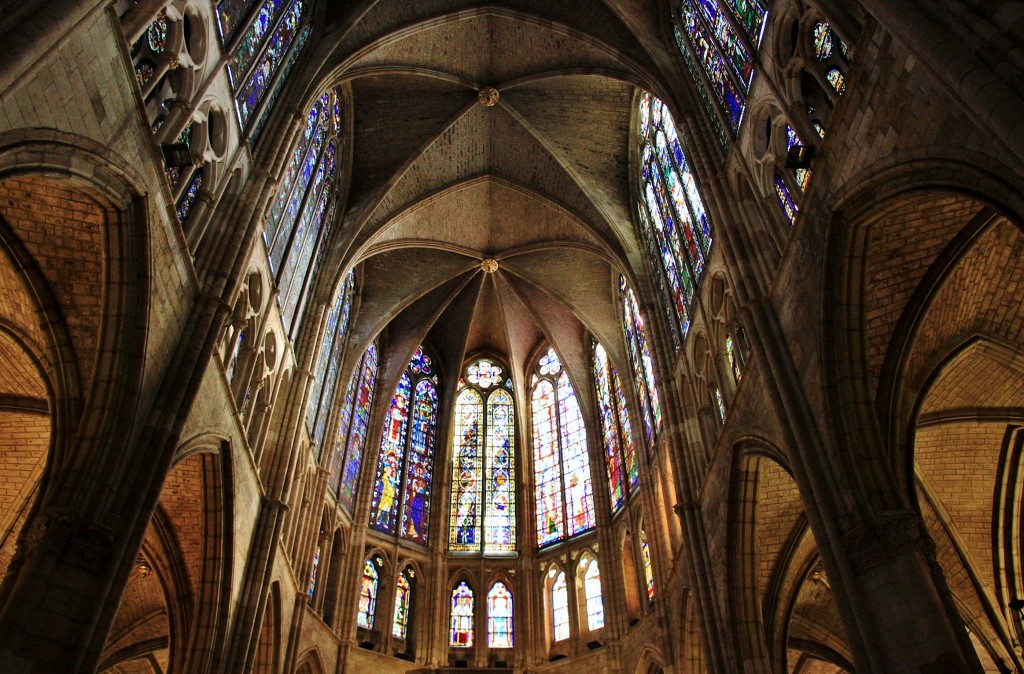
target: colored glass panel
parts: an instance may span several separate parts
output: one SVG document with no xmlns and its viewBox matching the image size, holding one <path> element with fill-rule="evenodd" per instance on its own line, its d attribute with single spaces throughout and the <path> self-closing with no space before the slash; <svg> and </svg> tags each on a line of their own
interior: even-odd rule
<svg viewBox="0 0 1024 674">
<path fill-rule="evenodd" d="M 486 360 L 481 360 L 467 367 L 467 380 L 471 383 L 479 386 L 485 389 L 500 382 L 502 378 L 502 368 Z"/>
<path fill-rule="evenodd" d="M 673 25 L 673 33 L 678 50 L 681 55 L 689 73 L 696 86 L 708 118 L 716 131 L 716 135 L 723 150 L 727 150 L 731 136 L 727 131 L 718 113 L 717 103 L 713 103 L 696 61 L 690 51 L 685 45 L 686 39 L 677 27 Z"/>
<path fill-rule="evenodd" d="M 232 52 L 233 58 L 229 60 L 227 68 L 230 82 L 233 89 L 237 89 L 240 79 L 248 72 L 277 16 L 285 4 L 285 0 L 265 0 L 259 7 L 254 18 L 242 34 Z"/>
<path fill-rule="evenodd" d="M 553 640 L 558 642 L 569 638 L 570 634 L 568 596 L 566 577 L 564 572 L 558 572 L 557 576 L 551 590 L 551 599 L 553 615 Z"/>
<path fill-rule="evenodd" d="M 319 98 L 307 113 L 305 126 L 290 160 L 281 177 L 278 191 L 269 215 L 266 221 L 265 241 L 269 250 L 276 239 L 278 229 L 289 202 L 296 179 L 299 175 L 303 175 L 306 182 L 312 173 L 319 150 L 312 153 L 312 158 L 309 157 L 309 150 L 322 119 L 323 109 Z M 319 143 L 323 142 L 324 134 L 320 132 Z M 305 182 L 299 192 L 304 192 Z"/>
<path fill-rule="evenodd" d="M 342 468 L 344 464 L 346 440 L 351 423 L 356 390 L 358 386 L 361 368 L 357 367 L 350 378 L 344 396 L 334 446 L 334 451 L 330 466 L 329 485 L 334 494 L 338 494 L 340 485 Z"/>
<path fill-rule="evenodd" d="M 488 616 L 488 648 L 513 648 L 513 597 L 503 582 L 495 582 L 487 596 Z"/>
<path fill-rule="evenodd" d="M 412 373 L 416 375 L 423 374 L 432 374 L 432 362 L 430 358 L 424 354 L 422 347 L 417 347 L 412 357 L 410 365 Z"/>
<path fill-rule="evenodd" d="M 742 379 L 742 368 L 735 350 L 734 342 L 731 336 L 727 335 L 725 339 L 725 345 L 726 355 L 732 372 L 737 383 Z"/>
<path fill-rule="evenodd" d="M 146 33 L 146 37 L 147 43 L 151 51 L 156 54 L 162 53 L 166 48 L 168 36 L 168 22 L 164 16 L 159 16 L 150 26 Z"/>
<path fill-rule="evenodd" d="M 745 104 L 743 96 L 730 76 L 726 62 L 717 49 L 704 24 L 700 20 L 689 0 L 684 0 L 680 7 L 680 15 L 683 31 L 692 50 L 706 77 L 719 104 L 729 120 L 732 133 L 736 133 L 742 120 L 745 109 Z"/>
<path fill-rule="evenodd" d="M 379 576 L 376 566 L 372 560 L 366 560 L 360 585 L 357 619 L 357 625 L 366 629 L 372 629 L 374 623 L 377 595 Z"/>
<path fill-rule="evenodd" d="M 766 19 L 766 12 L 760 5 L 757 0 L 724 0 L 725 5 L 730 9 L 733 15 L 744 30 L 755 49 L 759 48 Z"/>
<path fill-rule="evenodd" d="M 345 277 L 336 302 L 328 316 L 313 376 L 306 414 L 307 429 L 312 432 L 314 442 L 320 445 L 330 411 L 339 369 L 344 351 L 344 346 L 351 310 L 354 272 L 350 271 Z"/>
<path fill-rule="evenodd" d="M 618 419 L 620 426 L 623 458 L 631 494 L 638 484 L 638 464 L 635 452 L 635 445 L 628 407 L 625 396 L 617 370 L 612 366 L 612 378 L 615 394 Z"/>
<path fill-rule="evenodd" d="M 700 11 L 732 71 L 744 91 L 748 91 L 754 72 L 751 55 L 743 41 L 734 30 L 718 0 L 697 0 L 696 4 Z"/>
<path fill-rule="evenodd" d="M 837 68 L 834 67 L 829 69 L 825 73 L 825 78 L 836 92 L 840 95 L 845 94 L 845 78 L 842 72 Z"/>
<path fill-rule="evenodd" d="M 304 7 L 303 0 L 293 0 L 276 29 L 268 40 L 266 46 L 249 75 L 238 89 L 235 96 L 236 108 L 240 125 L 246 129 L 253 114 L 261 102 L 277 71 L 283 62 L 294 39 L 302 18 Z"/>
<path fill-rule="evenodd" d="M 641 538 L 641 547 L 643 567 L 645 579 L 646 589 L 649 601 L 653 602 L 655 597 L 655 590 L 650 549 L 645 537 Z"/>
<path fill-rule="evenodd" d="M 623 392 L 617 374 L 601 344 L 594 344 L 592 364 L 604 447 L 606 472 L 608 480 L 610 503 L 613 514 L 618 512 L 624 504 L 627 497 L 635 487 L 638 477 L 632 434 Z"/>
<path fill-rule="evenodd" d="M 183 222 L 187 219 L 199 197 L 199 193 L 203 185 L 203 174 L 202 169 L 196 169 L 187 188 L 179 199 L 176 210 L 178 221 Z"/>
<path fill-rule="evenodd" d="M 620 276 L 620 296 L 623 306 L 623 326 L 627 342 L 634 385 L 640 405 L 649 447 L 653 448 L 654 436 L 660 431 L 662 420 L 659 398 L 657 392 L 653 363 L 646 341 L 643 321 L 632 289 L 627 285 L 624 277 Z"/>
<path fill-rule="evenodd" d="M 237 31 L 243 24 L 249 12 L 257 0 L 224 0 L 217 5 L 216 14 L 218 31 L 224 45 L 228 45 Z"/>
<path fill-rule="evenodd" d="M 781 178 L 775 178 L 774 185 L 778 203 L 783 213 L 790 225 L 794 224 L 797 213 L 799 209 L 793 200 L 785 183 Z"/>
<path fill-rule="evenodd" d="M 560 466 L 558 452 L 558 427 L 555 389 L 551 382 L 545 379 L 539 382 L 534 389 L 531 403 L 534 451 L 534 479 L 536 491 L 537 525 L 538 545 L 542 546 L 560 540 L 564 537 L 564 526 Z"/>
<path fill-rule="evenodd" d="M 455 408 L 455 426 L 453 436 L 454 445 L 452 467 L 451 519 L 449 537 L 449 549 L 455 551 L 477 551 L 481 540 L 480 531 L 479 510 L 482 487 L 482 456 L 480 444 L 480 435 L 483 413 L 483 401 L 476 389 L 466 388 L 457 397 Z"/>
<path fill-rule="evenodd" d="M 797 181 L 798 187 L 802 190 L 806 189 L 811 174 L 809 170 L 805 168 L 799 168 L 795 170 L 795 176 Z M 803 144 L 796 132 L 789 124 L 786 125 L 787 143 L 787 152 L 795 146 Z"/>
<path fill-rule="evenodd" d="M 353 406 L 352 420 L 350 424 L 345 452 L 344 467 L 340 482 L 339 501 L 350 513 L 353 507 L 361 462 L 366 440 L 366 434 L 373 397 L 377 366 L 377 351 L 375 345 L 370 345 L 363 357 L 358 391 Z"/>
<path fill-rule="evenodd" d="M 592 486 L 585 425 L 574 390 L 567 374 L 563 372 L 559 377 L 557 391 L 558 397 L 563 480 L 565 495 L 567 535 L 572 536 L 591 529 L 595 526 Z"/>
<path fill-rule="evenodd" d="M 584 589 L 588 629 L 592 631 L 603 628 L 604 624 L 603 598 L 602 594 L 600 574 L 597 559 L 591 559 L 586 567 L 584 578 Z"/>
<path fill-rule="evenodd" d="M 425 545 L 428 541 L 428 537 L 434 449 L 438 402 L 435 386 L 430 380 L 421 380 L 416 385 L 414 396 L 410 435 L 408 466 L 405 481 L 405 489 L 402 522 L 402 537 Z M 416 369 L 416 357 L 411 368 L 414 373 Z"/>
<path fill-rule="evenodd" d="M 484 552 L 509 552 L 516 550 L 515 537 L 516 530 L 515 509 L 515 487 L 513 455 L 514 429 L 514 409 L 512 397 L 505 389 L 497 389 L 488 396 L 487 405 L 486 466 L 487 476 L 484 522 Z"/>
<path fill-rule="evenodd" d="M 409 621 L 409 614 L 411 602 L 411 585 L 407 576 L 406 571 L 401 571 L 397 577 L 392 630 L 392 635 L 396 638 L 404 640 L 407 636 Z"/>
<path fill-rule="evenodd" d="M 371 503 L 370 525 L 381 532 L 394 533 L 399 504 L 400 486 L 405 455 L 405 448 L 411 399 L 411 381 L 407 372 L 401 378 L 392 399 L 388 413 L 385 419 L 380 448 L 377 475 Z"/>
<path fill-rule="evenodd" d="M 717 387 L 713 387 L 714 398 L 720 421 L 724 423 L 726 415 L 726 410 L 723 397 L 719 388 Z"/>
<path fill-rule="evenodd" d="M 311 27 L 307 25 L 303 29 L 296 41 L 295 46 L 290 52 L 287 60 L 280 70 L 280 75 L 275 83 L 274 88 L 250 133 L 251 142 L 255 144 L 258 139 L 267 120 L 300 54 L 311 31 Z"/>
<path fill-rule="evenodd" d="M 309 585 L 308 588 L 308 595 L 311 600 L 314 595 L 317 582 L 318 569 L 321 551 L 321 546 L 317 544 L 312 561 L 312 567 Z"/>
<path fill-rule="evenodd" d="M 465 582 L 461 582 L 452 592 L 451 603 L 450 638 L 449 645 L 455 647 L 463 647 L 467 648 L 472 646 L 474 633 L 473 626 L 474 598 L 472 591 Z"/>
<path fill-rule="evenodd" d="M 815 25 L 813 29 L 814 52 L 819 61 L 826 61 L 833 55 L 833 45 L 832 32 L 828 23 L 819 21 Z"/>
</svg>

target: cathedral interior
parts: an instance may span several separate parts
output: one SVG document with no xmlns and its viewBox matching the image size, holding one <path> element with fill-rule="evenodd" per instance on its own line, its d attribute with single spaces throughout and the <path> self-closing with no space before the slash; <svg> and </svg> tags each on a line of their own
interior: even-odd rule
<svg viewBox="0 0 1024 674">
<path fill-rule="evenodd" d="M 0 0 L 0 666 L 3 674 L 333 674 L 429 672 L 688 674 L 919 674 L 1024 672 L 1024 3 L 1013 0 L 69 0 Z"/>
</svg>

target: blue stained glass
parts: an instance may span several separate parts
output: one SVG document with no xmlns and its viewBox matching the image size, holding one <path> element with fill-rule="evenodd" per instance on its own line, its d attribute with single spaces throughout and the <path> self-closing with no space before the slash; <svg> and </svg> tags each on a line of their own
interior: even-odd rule
<svg viewBox="0 0 1024 674">
<path fill-rule="evenodd" d="M 778 203 L 789 224 L 793 225 L 796 217 L 799 210 L 792 198 L 787 187 L 781 178 L 775 178 L 774 185 Z"/>
<path fill-rule="evenodd" d="M 430 503 L 436 423 L 438 406 L 436 389 L 430 380 L 422 380 L 416 386 L 413 404 L 407 475 L 406 479 L 402 523 L 402 537 L 424 545 L 428 543 Z"/>
<path fill-rule="evenodd" d="M 620 297 L 623 307 L 623 326 L 629 353 L 634 385 L 640 406 L 649 448 L 653 449 L 653 439 L 661 427 L 662 419 L 652 360 L 647 346 L 643 321 L 633 291 L 627 284 L 624 277 L 620 276 Z"/>
<path fill-rule="evenodd" d="M 304 7 L 303 0 L 293 0 L 277 28 L 268 40 L 267 45 L 252 71 L 244 83 L 237 91 L 235 98 L 240 125 L 245 128 L 262 100 L 278 69 L 281 65 L 294 39 L 301 20 Z"/>
<path fill-rule="evenodd" d="M 414 374 L 431 374 L 432 370 L 432 366 L 431 359 L 425 355 L 421 347 L 417 347 L 413 355 L 410 366 Z"/>
<path fill-rule="evenodd" d="M 266 35 L 284 4 L 284 0 L 266 0 L 258 9 L 255 17 L 243 34 L 232 53 L 233 59 L 229 61 L 227 68 L 230 82 L 233 89 L 237 89 L 240 79 L 249 69 L 257 55 Z"/>
<path fill-rule="evenodd" d="M 798 186 L 801 190 L 805 190 L 810 177 L 810 171 L 805 168 L 799 168 L 794 171 Z M 801 141 L 793 128 L 788 124 L 786 125 L 787 141 L 787 151 L 797 145 L 803 145 Z"/>
<path fill-rule="evenodd" d="M 689 50 L 684 46 L 685 38 L 676 26 L 673 26 L 673 33 L 677 46 L 689 73 L 696 86 L 707 115 L 713 126 L 722 149 L 727 151 L 731 135 L 727 131 L 719 116 L 716 112 L 717 104 L 713 103 L 695 60 Z"/>
<path fill-rule="evenodd" d="M 291 50 L 287 60 L 281 70 L 267 103 L 250 133 L 251 142 L 255 144 L 258 139 L 274 105 L 280 94 L 300 54 L 311 31 L 310 26 L 306 25 L 296 41 L 295 47 Z"/>
<path fill-rule="evenodd" d="M 394 533 L 399 504 L 401 476 L 405 457 L 405 448 L 411 399 L 411 381 L 407 373 L 402 375 L 391 402 L 390 409 L 385 419 L 380 450 L 377 475 L 371 504 L 370 525 L 381 532 Z"/>
<path fill-rule="evenodd" d="M 615 394 L 618 419 L 622 436 L 622 448 L 629 488 L 631 494 L 638 484 L 638 465 L 635 454 L 635 445 L 628 407 L 617 370 L 612 366 L 612 381 Z"/>
<path fill-rule="evenodd" d="M 449 549 L 453 551 L 478 551 L 480 542 L 479 504 L 481 499 L 482 455 L 480 449 L 480 435 L 483 413 L 483 401 L 479 393 L 471 388 L 464 388 L 456 399 L 453 441 L 451 516 L 449 539 Z"/>
<path fill-rule="evenodd" d="M 257 0 L 223 0 L 217 6 L 216 15 L 218 30 L 223 43 L 226 47 L 238 29 L 244 22 L 250 10 Z"/>
<path fill-rule="evenodd" d="M 539 547 L 560 540 L 564 537 L 563 496 L 561 486 L 561 468 L 559 463 L 558 440 L 558 428 L 555 389 L 550 381 L 543 379 L 534 388 L 531 404 L 534 451 L 533 455 L 536 497 L 537 533 Z"/>
<path fill-rule="evenodd" d="M 693 220 L 696 224 L 695 231 L 705 256 L 709 252 L 712 241 L 710 222 L 708 218 L 698 191 L 694 175 L 689 166 L 672 117 L 666 110 L 663 127 L 671 149 L 671 153 L 680 174 L 686 202 Z M 683 208 L 680 202 L 679 209 Z"/>
<path fill-rule="evenodd" d="M 729 119 L 734 134 L 738 129 L 745 109 L 744 100 L 728 73 L 725 61 L 717 51 L 689 2 L 684 2 L 680 8 L 683 27 L 689 42 L 711 85 L 712 90 Z"/>
<path fill-rule="evenodd" d="M 759 47 L 761 40 L 766 16 L 766 12 L 760 5 L 757 0 L 724 0 L 738 22 L 742 26 L 755 49 Z"/>
<path fill-rule="evenodd" d="M 336 438 L 334 452 L 331 463 L 328 483 L 334 494 L 338 494 L 341 480 L 341 474 L 345 458 L 344 454 L 345 444 L 352 418 L 352 411 L 361 370 L 358 367 L 351 377 L 346 388 L 339 420 L 339 426 Z"/>
<path fill-rule="evenodd" d="M 307 123 L 289 162 L 282 176 L 275 200 L 266 222 L 266 229 L 265 240 L 269 249 L 276 237 L 277 229 L 288 203 L 296 177 L 303 166 L 317 127 L 317 123 L 322 112 L 319 102 L 312 106 L 307 115 Z"/>
<path fill-rule="evenodd" d="M 611 507 L 613 514 L 619 511 L 624 504 L 627 495 L 631 494 L 638 477 L 633 447 L 632 436 L 624 399 L 618 377 L 602 345 L 594 344 L 592 363 L 604 449 Z"/>
<path fill-rule="evenodd" d="M 316 170 L 320 153 L 324 140 L 324 132 L 322 126 L 315 132 L 312 144 L 307 154 L 306 159 L 297 178 L 297 182 L 282 214 L 275 238 L 271 243 L 269 249 L 269 256 L 271 267 L 275 272 L 279 270 L 290 240 L 293 228 L 299 216 L 300 208 L 310 180 Z M 274 217 L 274 210 L 270 215 Z"/>
<path fill-rule="evenodd" d="M 744 91 L 748 91 L 754 74 L 751 55 L 740 37 L 736 34 L 728 20 L 725 16 L 717 0 L 697 0 L 697 4 L 708 23 L 715 38 L 734 74 Z"/>
<path fill-rule="evenodd" d="M 353 414 L 346 445 L 344 467 L 340 483 L 339 502 L 351 512 L 353 507 L 362 456 L 364 450 L 370 410 L 372 404 L 377 366 L 377 351 L 375 346 L 371 345 L 363 356 L 359 388 L 353 407 Z"/>
<path fill-rule="evenodd" d="M 196 169 L 188 186 L 180 198 L 176 210 L 178 221 L 183 222 L 187 219 L 193 208 L 197 200 L 203 184 L 203 176 L 202 169 Z"/>
<path fill-rule="evenodd" d="M 487 403 L 486 464 L 487 489 L 484 513 L 484 552 L 511 552 L 516 550 L 515 477 L 513 457 L 514 427 L 514 404 L 511 396 L 505 389 L 497 389 L 488 396 Z"/>
</svg>

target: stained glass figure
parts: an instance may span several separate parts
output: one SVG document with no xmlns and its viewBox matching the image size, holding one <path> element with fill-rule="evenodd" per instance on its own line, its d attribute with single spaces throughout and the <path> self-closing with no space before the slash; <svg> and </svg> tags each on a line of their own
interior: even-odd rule
<svg viewBox="0 0 1024 674">
<path fill-rule="evenodd" d="M 403 570 L 399 574 L 396 581 L 396 587 L 392 631 L 392 635 L 396 638 L 403 640 L 407 638 L 409 622 L 412 590 L 407 571 Z"/>
<path fill-rule="evenodd" d="M 377 347 L 371 344 L 362 357 L 360 364 L 353 373 L 351 380 L 347 389 L 340 420 L 331 472 L 330 482 L 337 492 L 339 502 L 348 512 L 352 512 L 362 457 L 365 445 L 367 428 L 374 392 L 377 367 Z"/>
<path fill-rule="evenodd" d="M 244 23 L 251 9 L 257 0 L 222 0 L 217 6 L 216 12 L 217 26 L 223 45 L 227 46 L 232 40 L 239 27 Z"/>
<path fill-rule="evenodd" d="M 376 565 L 371 559 L 367 559 L 364 564 L 363 573 L 360 586 L 357 619 L 357 625 L 366 629 L 372 629 L 374 624 L 379 575 Z"/>
<path fill-rule="evenodd" d="M 653 602 L 655 597 L 655 590 L 650 550 L 645 533 L 641 530 L 641 550 L 643 566 L 647 595 L 650 602 Z"/>
<path fill-rule="evenodd" d="M 179 199 L 176 210 L 178 220 L 183 223 L 187 219 L 199 197 L 199 193 L 203 185 L 203 168 L 197 168 L 194 172 L 188 186 Z"/>
<path fill-rule="evenodd" d="M 456 399 L 453 441 L 451 515 L 449 530 L 449 550 L 461 552 L 482 552 L 486 554 L 500 554 L 516 551 L 515 458 L 515 419 L 513 398 L 505 386 L 501 368 L 486 359 L 469 364 L 461 381 L 463 385 Z M 490 386 L 497 387 L 488 393 Z"/>
<path fill-rule="evenodd" d="M 488 640 L 488 648 L 513 648 L 513 598 L 504 583 L 499 581 L 494 583 L 487 596 Z"/>
<path fill-rule="evenodd" d="M 796 178 L 797 184 L 801 191 L 805 190 L 809 181 L 811 173 L 807 168 L 797 168 L 794 173 Z M 786 126 L 786 134 L 787 152 L 795 146 L 803 144 L 796 132 L 788 123 Z"/>
<path fill-rule="evenodd" d="M 565 572 L 558 571 L 551 589 L 551 597 L 553 628 L 553 640 L 557 642 L 570 638 L 570 631 L 567 584 Z M 556 570 L 552 569 L 550 573 L 554 574 Z"/>
<path fill-rule="evenodd" d="M 307 430 L 311 431 L 314 443 L 322 449 L 322 442 L 328 418 L 332 407 L 338 376 L 342 361 L 354 294 L 354 271 L 350 271 L 345 277 L 332 310 L 328 315 L 327 324 L 324 331 L 313 377 L 306 414 Z"/>
<path fill-rule="evenodd" d="M 429 523 L 429 503 L 432 479 L 433 454 L 437 411 L 436 377 L 430 377 L 430 360 L 419 347 L 415 352 L 396 388 L 383 426 L 375 484 L 371 502 L 370 526 L 384 533 L 397 533 L 402 537 L 423 544 L 427 542 Z"/>
<path fill-rule="evenodd" d="M 774 185 L 778 203 L 783 213 L 790 225 L 793 225 L 799 209 L 791 196 L 787 186 L 783 180 L 777 177 L 774 181 Z"/>
<path fill-rule="evenodd" d="M 653 449 L 654 440 L 661 427 L 662 417 L 653 366 L 653 361 L 647 346 L 643 320 L 640 315 L 635 295 L 624 279 L 620 274 L 620 298 L 623 308 L 623 325 L 630 361 L 633 383 L 640 407 L 649 449 Z"/>
<path fill-rule="evenodd" d="M 819 61 L 826 61 L 833 55 L 833 41 L 831 28 L 827 22 L 818 21 L 814 26 L 813 31 L 813 38 L 815 55 Z"/>
<path fill-rule="evenodd" d="M 583 579 L 588 629 L 593 631 L 604 627 L 604 615 L 600 573 L 597 560 L 586 556 L 581 560 L 584 571 Z"/>
<path fill-rule="evenodd" d="M 146 33 L 147 44 L 152 52 L 156 54 L 162 53 L 166 48 L 168 36 L 168 22 L 163 14 L 153 21 Z"/>
<path fill-rule="evenodd" d="M 592 485 L 585 427 L 576 396 L 567 374 L 561 367 L 552 348 L 540 359 L 537 366 L 538 378 L 531 400 L 534 442 L 534 469 L 536 490 L 537 532 L 538 545 L 543 546 L 592 529 L 595 524 Z"/>
<path fill-rule="evenodd" d="M 670 111 L 659 99 L 645 93 L 641 102 L 642 110 L 649 108 L 650 121 L 640 141 L 642 159 L 639 192 L 639 217 L 641 234 L 649 257 L 656 272 L 658 294 L 671 326 L 674 344 L 678 347 L 687 333 L 690 323 L 690 307 L 703 273 L 713 240 L 710 222 L 698 190 L 695 176 L 690 167 Z"/>
<path fill-rule="evenodd" d="M 742 366 L 740 362 L 732 336 L 727 334 L 725 340 L 725 347 L 727 359 L 737 384 L 742 380 Z"/>
<path fill-rule="evenodd" d="M 840 95 L 845 94 L 845 78 L 842 72 L 837 67 L 832 67 L 825 71 L 825 78 L 836 92 Z"/>
<path fill-rule="evenodd" d="M 594 343 L 592 365 L 604 451 L 611 509 L 613 514 L 618 513 L 637 484 L 638 475 L 632 432 L 625 400 L 616 369 L 612 366 L 603 345 Z"/>
<path fill-rule="evenodd" d="M 474 632 L 473 628 L 474 596 L 472 591 L 464 580 L 453 591 L 451 596 L 450 635 L 449 645 L 453 647 L 470 648 L 473 644 Z"/>
<path fill-rule="evenodd" d="M 317 582 L 318 567 L 321 553 L 321 546 L 317 544 L 312 561 L 312 568 L 308 590 L 308 595 L 311 600 L 314 595 Z"/>
<path fill-rule="evenodd" d="M 333 130 L 330 111 L 340 95 L 336 89 L 321 94 L 307 112 L 303 128 L 285 170 L 265 224 L 264 238 L 268 251 L 268 257 L 279 293 L 277 299 L 285 323 L 293 335 L 305 307 L 306 290 L 311 282 L 320 251 L 333 225 L 334 199 L 337 188 L 338 140 Z"/>
</svg>

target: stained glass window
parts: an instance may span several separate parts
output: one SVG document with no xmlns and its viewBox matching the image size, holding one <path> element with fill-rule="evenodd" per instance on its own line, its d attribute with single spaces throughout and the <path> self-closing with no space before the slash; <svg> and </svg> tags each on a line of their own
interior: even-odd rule
<svg viewBox="0 0 1024 674">
<path fill-rule="evenodd" d="M 449 534 L 449 550 L 494 553 L 514 552 L 516 548 L 514 401 L 506 387 L 501 368 L 486 360 L 480 360 L 468 366 L 465 377 L 460 381 L 461 390 L 456 399 L 453 440 L 451 515 Z"/>
<path fill-rule="evenodd" d="M 450 646 L 467 648 L 472 646 L 474 633 L 473 627 L 474 595 L 467 583 L 463 581 L 453 591 L 451 597 Z"/>
<path fill-rule="evenodd" d="M 487 596 L 488 640 L 488 648 L 513 648 L 513 597 L 503 582 L 495 582 Z"/>
<path fill-rule="evenodd" d="M 565 572 L 558 571 L 551 589 L 551 598 L 553 625 L 553 640 L 557 642 L 568 639 L 570 635 L 567 583 Z M 554 574 L 556 570 L 552 569 L 550 573 Z"/>
<path fill-rule="evenodd" d="M 217 5 L 216 15 L 218 28 L 222 43 L 230 56 L 228 68 L 229 81 L 234 92 L 238 120 L 243 129 L 247 128 L 266 97 L 267 92 L 277 79 L 279 87 L 286 74 L 281 66 L 284 62 L 292 63 L 303 45 L 306 31 L 301 29 L 306 8 L 304 0 L 224 0 Z M 280 69 L 282 77 L 276 77 Z M 303 37 L 295 39 L 300 32 Z M 265 117 L 269 104 L 264 110 Z"/>
<path fill-rule="evenodd" d="M 742 368 L 733 338 L 729 335 L 726 335 L 725 342 L 725 347 L 727 359 L 736 382 L 739 383 L 742 378 Z"/>
<path fill-rule="evenodd" d="M 644 574 L 645 579 L 647 596 L 649 601 L 653 602 L 655 597 L 655 590 L 650 550 L 645 534 L 641 531 L 641 550 Z"/>
<path fill-rule="evenodd" d="M 203 168 L 197 168 L 193 173 L 190 182 L 180 197 L 177 204 L 176 212 L 179 222 L 185 222 L 198 200 L 200 191 L 203 185 Z"/>
<path fill-rule="evenodd" d="M 337 90 L 331 90 L 318 98 L 306 114 L 303 130 L 282 175 L 282 179 L 265 224 L 264 238 L 279 294 L 277 299 L 286 326 L 293 332 L 304 309 L 305 290 L 309 285 L 316 259 L 333 223 L 339 143 L 331 122 L 332 105 L 339 95 Z"/>
<path fill-rule="evenodd" d="M 731 132 L 734 137 L 743 119 L 746 106 L 745 98 L 754 75 L 753 58 L 760 44 L 766 16 L 766 12 L 756 0 L 681 0 L 678 4 L 679 27 L 674 29 L 677 45 L 685 60 L 703 99 L 709 99 L 707 91 L 711 91 L 720 111 L 724 114 Z M 713 123 L 720 123 L 714 110 L 708 110 Z"/>
<path fill-rule="evenodd" d="M 593 358 L 592 362 L 599 417 L 601 427 L 611 508 L 614 515 L 620 510 L 637 485 L 638 471 L 631 424 L 625 399 L 617 371 L 611 363 L 603 346 L 596 342 L 593 346 Z"/>
<path fill-rule="evenodd" d="M 713 386 L 713 395 L 716 408 L 720 422 L 724 423 L 726 416 L 726 410 L 723 397 L 720 390 L 717 386 Z"/>
<path fill-rule="evenodd" d="M 836 92 L 841 95 L 845 92 L 845 78 L 842 72 L 837 68 L 833 67 L 825 71 L 825 78 Z"/>
<path fill-rule="evenodd" d="M 538 546 L 544 546 L 592 529 L 595 525 L 592 486 L 585 426 L 576 396 L 567 374 L 562 368 L 554 349 L 549 349 L 539 362 L 531 402 L 534 443 L 534 467 L 536 494 Z"/>
<path fill-rule="evenodd" d="M 788 189 L 785 183 L 782 179 L 777 177 L 774 181 L 774 185 L 778 203 L 783 213 L 790 225 L 794 224 L 799 209 L 792 198 Z"/>
<path fill-rule="evenodd" d="M 584 556 L 581 561 L 583 569 L 583 580 L 588 630 L 593 631 L 604 627 L 604 616 L 600 574 L 597 559 Z"/>
<path fill-rule="evenodd" d="M 815 24 L 813 30 L 815 55 L 819 61 L 825 61 L 833 55 L 833 44 L 832 33 L 829 24 L 825 22 L 820 21 Z"/>
<path fill-rule="evenodd" d="M 333 308 L 329 314 L 314 372 L 306 415 L 307 430 L 311 432 L 315 443 L 322 449 L 322 441 L 327 422 L 332 406 L 338 376 L 344 354 L 345 339 L 350 319 L 354 289 L 354 272 L 350 271 L 345 277 Z"/>
<path fill-rule="evenodd" d="M 317 577 L 321 551 L 321 546 L 317 544 L 312 561 L 312 568 L 308 590 L 308 595 L 311 600 L 314 595 L 317 582 Z"/>
<path fill-rule="evenodd" d="M 698 190 L 696 180 L 687 159 L 672 116 L 667 107 L 657 98 L 646 93 L 641 97 L 640 116 L 650 121 L 642 125 L 639 217 L 641 234 L 657 278 L 658 293 L 669 321 L 675 345 L 679 347 L 690 326 L 690 306 L 703 273 L 713 240 L 710 222 Z"/>
<path fill-rule="evenodd" d="M 393 621 L 392 632 L 393 636 L 399 639 L 406 639 L 408 631 L 409 621 L 409 613 L 411 605 L 411 598 L 412 590 L 407 571 L 403 570 L 399 574 L 396 581 L 396 588 Z"/>
<path fill-rule="evenodd" d="M 364 564 L 363 573 L 360 585 L 357 619 L 357 626 L 372 630 L 374 623 L 379 576 L 376 564 L 371 559 L 367 559 Z"/>
<path fill-rule="evenodd" d="M 427 543 L 437 407 L 436 376 L 432 375 L 431 359 L 418 347 L 397 386 L 384 422 L 381 440 L 376 479 L 371 503 L 370 526 L 384 533 L 399 533 L 401 537 L 423 544 Z"/>
<path fill-rule="evenodd" d="M 362 457 L 365 445 L 367 428 L 374 392 L 377 369 L 377 350 L 375 345 L 371 345 L 363 355 L 360 364 L 353 373 L 346 391 L 341 412 L 329 482 L 330 486 L 336 490 L 339 502 L 348 512 L 352 512 Z"/>
<path fill-rule="evenodd" d="M 794 173 L 796 178 L 797 184 L 800 190 L 805 190 L 809 181 L 811 173 L 809 169 L 805 168 L 797 168 Z M 796 145 L 804 145 L 791 125 L 786 124 L 786 134 L 787 152 Z"/>
<path fill-rule="evenodd" d="M 623 308 L 623 324 L 630 361 L 633 383 L 639 404 L 649 448 L 653 448 L 653 442 L 661 427 L 662 417 L 659 398 L 657 392 L 653 361 L 647 345 L 643 320 L 640 314 L 635 295 L 626 282 L 624 277 L 620 275 L 620 298 Z"/>
</svg>

